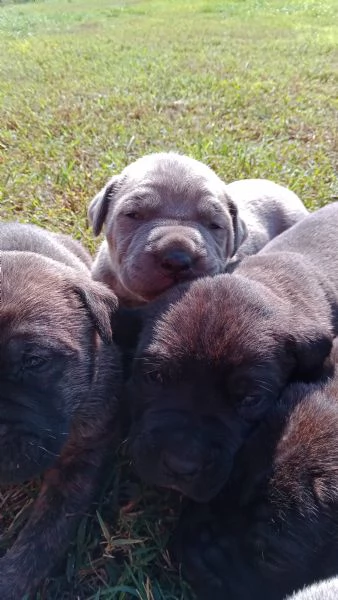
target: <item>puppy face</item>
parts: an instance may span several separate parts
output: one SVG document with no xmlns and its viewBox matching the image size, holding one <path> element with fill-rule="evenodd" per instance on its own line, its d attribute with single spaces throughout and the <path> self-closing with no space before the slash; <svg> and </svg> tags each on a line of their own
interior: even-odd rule
<svg viewBox="0 0 338 600">
<path fill-rule="evenodd" d="M 97 332 L 108 342 L 111 336 L 110 317 L 117 299 L 100 285 L 58 263 L 35 254 L 19 252 L 6 252 L 1 254 L 2 277 L 0 323 L 0 483 L 14 482 L 32 478 L 42 472 L 55 461 L 67 439 L 74 414 L 81 410 L 82 403 L 89 396 L 96 369 L 96 353 L 99 340 Z"/>
<path fill-rule="evenodd" d="M 139 301 L 149 301 L 176 283 L 221 272 L 247 234 L 244 223 L 238 217 L 236 207 L 227 193 L 225 184 L 205 165 L 190 158 L 172 153 L 147 155 L 126 168 L 120 175 L 113 177 L 106 187 L 95 197 L 89 208 L 89 215 L 95 234 L 99 234 L 104 223 L 112 268 L 121 286 Z"/>
<path fill-rule="evenodd" d="M 299 324 L 299 332 L 281 303 L 276 304 L 266 289 L 262 289 L 261 285 L 237 275 L 221 275 L 180 286 L 168 293 L 165 303 L 160 303 L 145 321 L 134 363 L 129 388 L 129 395 L 133 417 L 133 425 L 130 436 L 130 446 L 132 458 L 139 475 L 148 482 L 177 489 L 196 501 L 208 501 L 221 489 L 229 477 L 235 455 L 252 429 L 256 426 L 276 400 L 297 366 L 298 341 L 305 339 L 311 346 L 311 326 L 305 334 L 306 324 Z M 299 337 L 296 343 L 291 331 Z M 322 355 L 329 351 L 329 342 Z"/>
</svg>

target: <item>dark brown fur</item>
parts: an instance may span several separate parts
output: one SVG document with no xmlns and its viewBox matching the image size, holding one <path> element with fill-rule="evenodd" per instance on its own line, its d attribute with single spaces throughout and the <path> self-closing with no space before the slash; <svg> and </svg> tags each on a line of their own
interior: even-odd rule
<svg viewBox="0 0 338 600">
<path fill-rule="evenodd" d="M 247 437 L 277 400 L 284 387 L 292 379 L 315 379 L 330 351 L 334 334 L 338 334 L 338 204 L 333 204 L 314 213 L 274 240 L 260 253 L 245 260 L 232 275 L 220 275 L 177 287 L 143 311 L 124 313 L 130 327 L 140 327 L 140 336 L 129 384 L 129 396 L 133 419 L 130 441 L 131 454 L 138 473 L 148 482 L 177 489 L 195 500 L 205 501 L 216 495 L 228 479 L 236 455 Z"/>
<path fill-rule="evenodd" d="M 130 434 L 131 455 L 139 475 L 148 482 L 177 489 L 191 500 L 178 528 L 174 551 L 201 600 L 278 600 L 307 583 L 337 573 L 338 537 L 338 378 L 326 383 L 323 373 L 324 365 L 329 369 L 333 337 L 338 334 L 338 203 L 316 212 L 268 244 L 262 252 L 243 261 L 233 275 L 220 275 L 177 287 L 146 310 L 122 313 L 119 328 L 128 319 L 138 341 L 135 359 L 132 364 L 128 393 L 133 422 Z M 293 379 L 304 381 L 293 385 L 283 392 Z M 126 346 L 133 347 L 130 331 Z"/>
<path fill-rule="evenodd" d="M 116 307 L 116 298 L 101 285 L 91 281 L 85 253 L 74 247 L 75 254 L 70 253 L 72 242 L 65 242 L 38 228 L 15 224 L 1 224 L 0 229 L 1 291 L 0 330 L 0 484 L 23 481 L 43 474 L 41 490 L 28 521 L 12 546 L 0 561 L 0 596 L 2 600 L 19 600 L 34 589 L 60 559 L 67 548 L 79 517 L 87 511 L 97 491 L 104 463 L 104 458 L 114 439 L 117 404 L 121 380 L 118 351 L 111 342 L 111 315 Z"/>
<path fill-rule="evenodd" d="M 182 563 L 184 572 L 193 585 L 199 599 L 227 600 L 282 600 L 294 591 L 321 579 L 337 575 L 338 529 L 338 377 L 337 370 L 333 379 L 315 384 L 293 384 L 287 388 L 281 398 L 247 439 L 236 457 L 229 481 L 219 495 L 207 506 L 189 505 L 180 522 L 172 547 L 173 555 Z M 328 584 L 317 598 L 332 598 Z M 303 599 L 312 597 L 309 592 Z"/>
</svg>

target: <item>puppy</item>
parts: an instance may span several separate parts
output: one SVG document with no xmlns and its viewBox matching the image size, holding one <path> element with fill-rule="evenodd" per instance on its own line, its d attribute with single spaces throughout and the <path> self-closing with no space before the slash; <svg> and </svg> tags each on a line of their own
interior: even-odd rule
<svg viewBox="0 0 338 600">
<path fill-rule="evenodd" d="M 245 440 L 235 458 L 228 482 L 218 497 L 205 508 L 201 505 L 189 506 L 182 518 L 171 549 L 182 564 L 183 572 L 190 581 L 199 599 L 227 600 L 282 600 L 290 593 L 323 578 L 337 575 L 338 531 L 338 371 L 332 379 L 315 384 L 290 384 L 280 399 L 256 425 Z M 321 600 L 336 599 L 338 590 L 337 579 L 304 591 L 294 596 L 294 600 Z"/>
<path fill-rule="evenodd" d="M 326 580 L 325 580 L 315 584 L 295 594 L 287 600 L 337 600 L 338 596 L 338 577 Z"/>
<path fill-rule="evenodd" d="M 130 436 L 130 451 L 136 470 L 143 479 L 153 484 L 174 488 L 196 501 L 208 501 L 217 494 L 227 481 L 236 455 L 248 435 L 278 398 L 286 384 L 293 379 L 315 379 L 331 349 L 333 336 L 338 333 L 338 202 L 316 211 L 272 241 L 258 255 L 244 259 L 234 274 L 217 275 L 177 286 L 144 309 L 125 309 L 124 314 L 128 324 L 129 346 L 139 336 L 137 348 L 128 387 L 128 395 L 132 416 Z"/>
<path fill-rule="evenodd" d="M 0 485 L 27 480 L 43 475 L 42 487 L 28 520 L 15 542 L 0 561 L 0 596 L 2 600 L 20 600 L 26 593 L 30 593 L 49 572 L 66 550 L 79 517 L 87 511 L 100 480 L 105 455 L 113 439 L 121 374 L 118 350 L 112 343 L 111 316 L 116 307 L 116 297 L 104 286 L 90 279 L 90 257 L 79 244 L 68 238 L 47 232 L 35 226 L 12 223 L 1 223 L 0 232 Z"/>
<path fill-rule="evenodd" d="M 180 282 L 223 272 L 230 261 L 232 269 L 243 256 L 257 252 L 271 239 L 306 216 L 308 212 L 298 197 L 291 191 L 267 180 L 242 180 L 226 186 L 209 167 L 191 158 L 173 153 L 160 153 L 143 157 L 124 169 L 121 174 L 113 177 L 91 202 L 88 213 L 95 235 L 99 235 L 105 223 L 106 239 L 101 246 L 93 268 L 93 278 L 107 284 L 125 304 L 140 305 L 153 299 L 167 289 Z"/>
</svg>

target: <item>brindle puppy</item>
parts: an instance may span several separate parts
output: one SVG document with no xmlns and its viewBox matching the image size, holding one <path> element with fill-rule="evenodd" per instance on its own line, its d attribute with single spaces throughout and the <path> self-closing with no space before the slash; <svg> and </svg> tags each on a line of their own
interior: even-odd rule
<svg viewBox="0 0 338 600">
<path fill-rule="evenodd" d="M 232 275 L 221 275 L 178 286 L 147 309 L 128 313 L 130 329 L 134 316 L 136 330 L 139 323 L 138 314 L 145 315 L 129 386 L 129 395 L 133 416 L 130 444 L 131 455 L 139 475 L 148 482 L 177 489 L 196 501 L 208 501 L 220 491 L 230 475 L 236 455 L 245 441 L 277 399 L 285 386 L 293 378 L 314 379 L 330 351 L 333 337 L 338 331 L 338 202 L 312 214 L 274 240 L 257 255 L 246 259 Z"/>
<path fill-rule="evenodd" d="M 292 592 L 321 579 L 337 575 L 338 529 L 338 370 L 333 378 L 316 384 L 292 384 L 247 438 L 235 458 L 229 480 L 219 496 L 203 509 L 200 505 L 190 506 L 181 520 L 172 551 L 183 565 L 183 571 L 191 582 L 200 600 L 263 600 L 282 600 Z M 295 596 L 295 600 L 327 600 L 337 598 L 337 581 L 333 580 Z"/>
<path fill-rule="evenodd" d="M 104 457 L 112 441 L 120 384 L 120 369 L 118 352 L 112 343 L 111 316 L 116 307 L 116 297 L 103 286 L 90 280 L 90 258 L 80 245 L 68 238 L 49 233 L 36 227 L 14 223 L 0 225 L 0 253 L 1 275 L 0 302 L 0 484 L 24 481 L 43 474 L 42 487 L 27 523 L 12 546 L 0 561 L 0 599 L 5 600 L 19 600 L 38 585 L 64 553 L 80 515 L 87 510 L 96 492 L 102 469 Z"/>
</svg>

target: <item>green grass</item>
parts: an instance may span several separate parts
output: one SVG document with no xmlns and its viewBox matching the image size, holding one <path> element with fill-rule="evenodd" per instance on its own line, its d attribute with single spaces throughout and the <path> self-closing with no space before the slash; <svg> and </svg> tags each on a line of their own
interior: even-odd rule
<svg viewBox="0 0 338 600">
<path fill-rule="evenodd" d="M 86 205 L 111 174 L 144 153 L 175 148 L 208 163 L 227 181 L 247 177 L 267 177 L 289 186 L 300 195 L 311 210 L 338 198 L 338 68 L 338 5 L 336 0 L 119 0 L 48 0 L 44 2 L 13 3 L 0 1 L 0 218 L 16 218 L 66 232 L 84 241 L 92 251 L 96 247 L 86 220 Z M 189 591 L 170 566 L 164 545 L 174 525 L 180 499 L 142 487 L 122 457 L 111 473 L 111 479 L 98 508 L 98 515 L 83 521 L 63 567 L 41 590 L 35 599 L 97 599 L 189 600 Z M 5 547 L 27 516 L 35 488 L 28 484 L 25 488 L 13 488 L 0 493 L 0 528 L 7 532 L 2 542 Z"/>
</svg>

